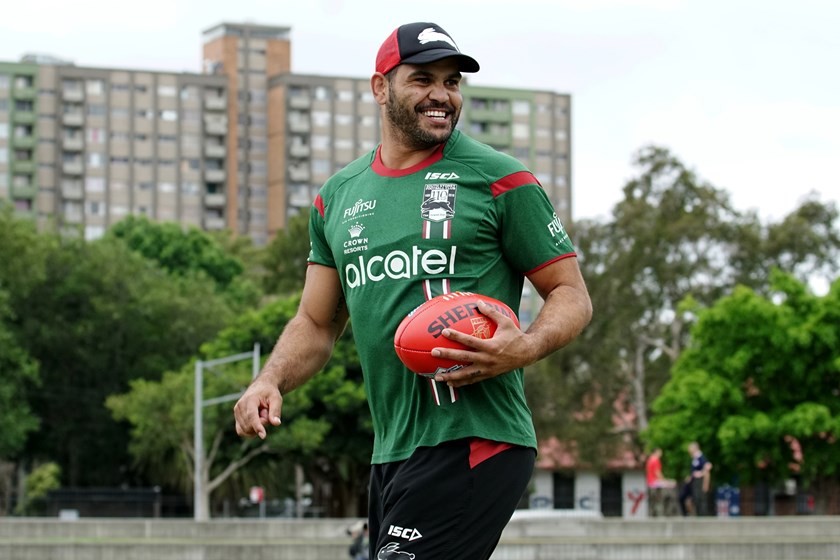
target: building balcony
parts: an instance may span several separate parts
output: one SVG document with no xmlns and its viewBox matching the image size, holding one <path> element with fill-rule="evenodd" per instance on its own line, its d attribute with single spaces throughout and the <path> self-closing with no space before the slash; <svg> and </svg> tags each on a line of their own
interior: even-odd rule
<svg viewBox="0 0 840 560">
<path fill-rule="evenodd" d="M 34 124 L 36 121 L 36 116 L 34 112 L 30 111 L 15 111 L 12 116 L 12 121 L 16 124 Z"/>
<path fill-rule="evenodd" d="M 307 145 L 291 145 L 289 148 L 289 155 L 293 157 L 300 158 L 306 158 L 310 156 L 311 152 L 311 148 Z"/>
<path fill-rule="evenodd" d="M 226 196 L 221 193 L 207 193 L 204 198 L 205 207 L 216 208 L 224 207 L 226 203 Z"/>
<path fill-rule="evenodd" d="M 205 124 L 205 133 L 215 135 L 223 135 L 227 134 L 227 121 L 206 121 Z"/>
<path fill-rule="evenodd" d="M 296 120 L 288 122 L 289 129 L 291 132 L 298 133 L 308 133 L 311 128 L 309 121 L 300 120 Z"/>
<path fill-rule="evenodd" d="M 37 90 L 33 87 L 28 87 L 18 88 L 16 87 L 12 93 L 12 95 L 15 99 L 26 100 L 31 100 L 35 99 L 37 95 Z"/>
<path fill-rule="evenodd" d="M 293 182 L 308 182 L 310 179 L 310 172 L 309 168 L 303 166 L 297 167 L 289 167 L 288 171 L 289 179 Z"/>
<path fill-rule="evenodd" d="M 84 94 L 82 89 L 64 89 L 61 94 L 64 101 L 76 102 L 80 102 L 84 101 Z"/>
<path fill-rule="evenodd" d="M 61 188 L 61 194 L 64 199 L 69 200 L 82 200 L 84 196 L 83 189 L 81 185 L 74 185 L 64 184 Z"/>
<path fill-rule="evenodd" d="M 210 96 L 204 98 L 204 106 L 206 110 L 217 111 L 223 111 L 227 109 L 227 97 Z"/>
<path fill-rule="evenodd" d="M 510 111 L 505 111 L 490 109 L 478 109 L 470 108 L 468 116 L 471 122 L 486 122 L 503 123 L 510 122 L 511 118 L 511 114 Z"/>
<path fill-rule="evenodd" d="M 221 183 L 225 181 L 226 175 L 226 171 L 222 169 L 205 169 L 204 174 L 204 178 L 206 182 L 213 183 Z"/>
<path fill-rule="evenodd" d="M 204 229 L 209 230 L 221 230 L 225 228 L 226 224 L 224 218 L 219 216 L 211 215 L 205 215 L 203 222 L 204 222 Z"/>
<path fill-rule="evenodd" d="M 83 175 L 84 169 L 82 162 L 63 162 L 62 167 L 63 173 L 69 175 Z"/>
<path fill-rule="evenodd" d="M 13 173 L 18 174 L 23 174 L 30 175 L 35 172 L 36 164 L 33 160 L 18 160 L 12 162 L 12 169 Z"/>
<path fill-rule="evenodd" d="M 71 112 L 63 114 L 62 119 L 62 124 L 69 126 L 74 126 L 78 127 L 84 125 L 84 114 L 80 112 Z"/>
<path fill-rule="evenodd" d="M 63 138 L 61 144 L 63 149 L 67 151 L 73 151 L 75 152 L 84 150 L 84 140 L 80 137 L 74 137 L 72 138 Z"/>
<path fill-rule="evenodd" d="M 226 147 L 223 145 L 209 143 L 205 143 L 205 156 L 211 158 L 224 158 L 226 155 Z"/>
<path fill-rule="evenodd" d="M 486 132 L 482 133 L 469 133 L 472 137 L 480 142 L 499 148 L 506 147 L 511 144 L 511 138 L 509 133 L 497 133 Z"/>
<path fill-rule="evenodd" d="M 34 199 L 37 195 L 38 188 L 30 183 L 25 185 L 16 185 L 11 188 L 12 197 L 16 199 Z"/>
<path fill-rule="evenodd" d="M 28 149 L 33 149 L 37 143 L 37 139 L 32 134 L 27 136 L 15 136 L 12 140 L 12 144 L 15 148 Z"/>
<path fill-rule="evenodd" d="M 312 103 L 311 98 L 304 96 L 300 95 L 296 95 L 289 98 L 289 104 L 290 108 L 297 109 L 309 109 Z"/>
</svg>

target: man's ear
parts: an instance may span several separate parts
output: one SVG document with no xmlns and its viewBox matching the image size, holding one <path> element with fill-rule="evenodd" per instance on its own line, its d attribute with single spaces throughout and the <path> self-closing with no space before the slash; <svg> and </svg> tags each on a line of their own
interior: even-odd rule
<svg viewBox="0 0 840 560">
<path fill-rule="evenodd" d="M 388 98 L 388 89 L 390 85 L 388 79 L 384 74 L 377 72 L 371 76 L 371 88 L 375 101 L 380 105 L 386 105 Z"/>
</svg>

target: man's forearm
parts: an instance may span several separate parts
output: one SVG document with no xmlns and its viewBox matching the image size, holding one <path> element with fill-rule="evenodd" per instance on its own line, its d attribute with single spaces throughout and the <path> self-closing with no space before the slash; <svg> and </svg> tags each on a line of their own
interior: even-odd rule
<svg viewBox="0 0 840 560">
<path fill-rule="evenodd" d="M 543 306 L 535 320 L 528 328 L 526 333 L 534 338 L 534 357 L 533 362 L 537 361 L 565 346 L 580 334 L 592 318 L 592 308 L 588 294 L 579 288 L 570 286 L 558 286 L 547 295 Z"/>
<path fill-rule="evenodd" d="M 330 356 L 336 341 L 342 331 L 335 323 L 322 327 L 304 317 L 298 315 L 287 324 L 258 378 L 269 382 L 278 387 L 281 394 L 285 394 L 303 384 L 323 368 Z"/>
</svg>

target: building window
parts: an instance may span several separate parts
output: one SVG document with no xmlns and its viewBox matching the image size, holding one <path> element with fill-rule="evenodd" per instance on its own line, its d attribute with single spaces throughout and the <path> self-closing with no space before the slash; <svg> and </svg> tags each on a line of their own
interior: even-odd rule
<svg viewBox="0 0 840 560">
<path fill-rule="evenodd" d="M 178 115 L 177 111 L 173 110 L 162 110 L 159 114 L 162 121 L 168 121 L 172 122 L 177 120 Z"/>
<path fill-rule="evenodd" d="M 158 95 L 164 97 L 175 97 L 177 94 L 177 90 L 175 86 L 167 85 L 159 85 L 157 89 Z"/>
<path fill-rule="evenodd" d="M 105 106 L 101 104 L 89 104 L 87 107 L 87 115 L 96 117 L 97 116 L 105 116 Z"/>
<path fill-rule="evenodd" d="M 5 74 L 0 74 L 0 90 L 7 90 L 9 89 L 10 81 L 9 76 Z"/>
<path fill-rule="evenodd" d="M 514 139 L 528 139 L 530 136 L 530 128 L 528 124 L 520 123 L 513 123 L 512 128 L 512 134 Z"/>
<path fill-rule="evenodd" d="M 331 168 L 330 161 L 325 159 L 312 159 L 312 168 L 313 172 L 321 174 L 328 174 L 332 172 Z"/>
<path fill-rule="evenodd" d="M 530 113 L 530 102 L 523 100 L 514 100 L 512 104 L 512 111 L 515 116 L 528 116 Z"/>
<path fill-rule="evenodd" d="M 102 161 L 103 159 L 102 154 L 96 152 L 92 152 L 88 154 L 88 166 L 91 168 L 98 168 L 102 167 Z"/>
<path fill-rule="evenodd" d="M 323 86 L 319 86 L 315 88 L 315 99 L 320 101 L 324 101 L 329 100 L 330 96 L 330 88 Z"/>
<path fill-rule="evenodd" d="M 95 127 L 88 127 L 86 131 L 87 133 L 87 141 L 93 143 L 101 143 L 105 142 L 105 132 L 103 128 Z"/>
<path fill-rule="evenodd" d="M 312 111 L 312 120 L 315 126 L 322 127 L 329 127 L 331 114 L 327 111 Z"/>
<path fill-rule="evenodd" d="M 104 88 L 104 84 L 102 80 L 96 79 L 90 79 L 86 81 L 86 90 L 87 94 L 92 95 L 102 95 Z"/>
<path fill-rule="evenodd" d="M 104 192 L 105 188 L 105 179 L 102 177 L 92 177 L 90 176 L 85 178 L 85 191 L 91 193 L 100 192 Z"/>
</svg>

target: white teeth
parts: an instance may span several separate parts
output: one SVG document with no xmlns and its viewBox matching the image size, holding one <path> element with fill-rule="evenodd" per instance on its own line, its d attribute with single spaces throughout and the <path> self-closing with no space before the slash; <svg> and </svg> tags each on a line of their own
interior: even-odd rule
<svg viewBox="0 0 840 560">
<path fill-rule="evenodd" d="M 445 118 L 446 114 L 444 111 L 428 111 L 424 112 L 424 114 L 429 117 L 436 118 Z"/>
</svg>

